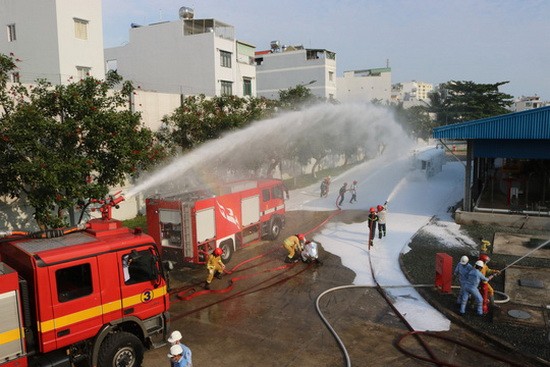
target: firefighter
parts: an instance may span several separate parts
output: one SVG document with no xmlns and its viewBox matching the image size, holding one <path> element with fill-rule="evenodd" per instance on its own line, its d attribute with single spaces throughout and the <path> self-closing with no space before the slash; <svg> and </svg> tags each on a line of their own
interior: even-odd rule
<svg viewBox="0 0 550 367">
<path fill-rule="evenodd" d="M 458 277 L 458 281 L 460 288 L 459 293 L 457 299 L 457 304 L 461 303 L 464 290 L 464 285 L 466 281 L 467 276 L 468 272 L 474 268 L 469 262 L 469 257 L 463 255 L 460 260 L 455 267 L 454 271 L 454 275 Z"/>
<path fill-rule="evenodd" d="M 374 245 L 373 240 L 375 236 L 376 228 L 378 220 L 378 216 L 374 207 L 370 207 L 368 218 L 367 222 L 369 230 L 369 247 Z"/>
<path fill-rule="evenodd" d="M 288 251 L 288 255 L 285 259 L 286 263 L 298 262 L 300 253 L 303 249 L 303 246 L 306 240 L 305 235 L 300 233 L 295 235 L 290 236 L 283 241 L 283 247 Z"/>
<path fill-rule="evenodd" d="M 347 182 L 344 182 L 344 183 L 340 189 L 339 190 L 339 199 L 338 206 L 339 208 L 342 204 L 343 203 L 346 191 L 348 191 L 347 186 L 348 185 Z"/>
<path fill-rule="evenodd" d="M 222 261 L 221 256 L 223 254 L 223 250 L 220 248 L 215 248 L 212 254 L 209 254 L 207 261 L 207 265 L 208 275 L 206 280 L 205 289 L 210 289 L 210 284 L 212 281 L 214 276 L 219 279 L 221 279 L 222 274 L 225 268 L 225 266 Z"/>
<path fill-rule="evenodd" d="M 318 243 L 314 241 L 306 241 L 303 251 L 301 253 L 301 257 L 303 262 L 306 263 L 314 263 L 321 264 L 321 262 L 318 258 Z"/>
<path fill-rule="evenodd" d="M 356 190 L 357 182 L 355 179 L 352 183 L 352 184 L 349 189 L 349 190 L 351 193 L 351 198 L 349 202 L 349 203 L 353 203 L 357 201 L 356 194 L 357 196 Z"/>
<path fill-rule="evenodd" d="M 465 281 L 463 285 L 464 290 L 462 296 L 460 308 L 460 314 L 464 316 L 469 296 L 471 295 L 474 300 L 475 300 L 477 309 L 477 315 L 482 316 L 483 314 L 483 299 L 480 293 L 478 288 L 480 281 L 489 281 L 490 279 L 484 276 L 481 272 L 481 270 L 484 264 L 481 260 L 477 260 L 475 264 L 474 268 L 470 270 L 466 276 Z"/>
<path fill-rule="evenodd" d="M 192 353 L 189 347 L 188 347 L 181 342 L 182 335 L 179 331 L 175 330 L 171 334 L 167 340 L 172 346 L 179 345 L 182 350 L 181 355 L 182 359 L 180 362 L 184 364 L 178 364 L 184 366 L 192 366 Z M 174 363 L 171 358 L 172 366 Z M 175 365 L 178 366 L 177 362 Z M 171 350 L 171 354 L 173 354 L 172 352 Z"/>
<path fill-rule="evenodd" d="M 489 256 L 486 254 L 481 253 L 479 257 L 479 260 L 483 262 L 484 264 L 481 270 L 481 273 L 486 277 L 500 274 L 500 270 L 490 269 L 487 265 L 487 264 L 490 260 Z M 488 299 L 491 303 L 491 305 L 494 301 L 494 290 L 490 284 L 486 282 L 484 282 L 484 286 L 488 287 L 487 288 L 487 295 Z"/>
<path fill-rule="evenodd" d="M 386 232 L 386 224 L 387 204 L 387 200 L 383 205 L 379 205 L 377 206 L 378 226 L 378 232 L 380 240 L 384 235 L 385 238 Z"/>
</svg>

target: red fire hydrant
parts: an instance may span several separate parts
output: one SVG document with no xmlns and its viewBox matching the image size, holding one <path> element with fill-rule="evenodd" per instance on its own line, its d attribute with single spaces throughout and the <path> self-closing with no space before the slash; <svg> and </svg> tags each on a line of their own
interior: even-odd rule
<svg viewBox="0 0 550 367">
<path fill-rule="evenodd" d="M 442 293 L 451 293 L 452 279 L 452 258 L 450 255 L 443 253 L 437 253 L 435 267 L 436 271 L 435 282 L 435 287 L 439 289 Z"/>
</svg>

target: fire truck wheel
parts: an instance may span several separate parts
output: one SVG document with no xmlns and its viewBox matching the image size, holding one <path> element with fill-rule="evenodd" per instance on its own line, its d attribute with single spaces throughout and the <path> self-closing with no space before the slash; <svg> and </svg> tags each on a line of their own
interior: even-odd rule
<svg viewBox="0 0 550 367">
<path fill-rule="evenodd" d="M 98 366 L 105 367 L 138 367 L 142 364 L 144 353 L 144 348 L 142 342 L 134 335 L 127 332 L 119 332 L 108 336 L 101 346 L 98 358 Z"/>
<path fill-rule="evenodd" d="M 282 227 L 280 219 L 276 218 L 272 218 L 271 220 L 270 229 L 270 239 L 272 240 L 276 240 L 280 234 L 282 229 Z"/>
<path fill-rule="evenodd" d="M 223 242 L 222 242 L 219 247 L 223 250 L 222 259 L 222 260 L 225 264 L 229 262 L 233 254 L 233 243 L 231 240 L 227 240 Z"/>
</svg>

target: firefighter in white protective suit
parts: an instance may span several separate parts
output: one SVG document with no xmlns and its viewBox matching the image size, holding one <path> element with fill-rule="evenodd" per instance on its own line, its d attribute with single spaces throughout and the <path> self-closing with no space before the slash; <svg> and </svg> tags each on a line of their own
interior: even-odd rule
<svg viewBox="0 0 550 367">
<path fill-rule="evenodd" d="M 320 264 L 321 263 L 319 259 L 318 258 L 318 243 L 314 241 L 306 241 L 303 251 L 301 253 L 302 261 L 305 263 L 316 263 Z"/>
</svg>

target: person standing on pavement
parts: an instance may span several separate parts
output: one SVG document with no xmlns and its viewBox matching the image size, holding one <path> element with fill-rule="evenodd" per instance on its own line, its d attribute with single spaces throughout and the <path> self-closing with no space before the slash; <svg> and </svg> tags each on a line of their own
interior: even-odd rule
<svg viewBox="0 0 550 367">
<path fill-rule="evenodd" d="M 353 203 L 357 201 L 356 194 L 356 188 L 357 182 L 355 179 L 352 183 L 352 184 L 349 189 L 349 190 L 351 193 L 351 198 L 349 202 L 349 203 Z"/>
<path fill-rule="evenodd" d="M 483 263 L 484 264 L 481 270 L 481 273 L 486 277 L 500 274 L 500 271 L 498 270 L 493 269 L 489 268 L 487 264 L 490 260 L 489 256 L 486 254 L 481 253 L 483 254 L 480 254 L 479 258 Z M 492 305 L 494 302 L 494 290 L 492 286 L 488 283 L 484 282 L 486 284 L 487 288 L 487 295 L 490 302 Z"/>
<path fill-rule="evenodd" d="M 172 346 L 180 345 L 181 349 L 181 358 L 176 362 L 171 359 L 171 366 L 184 366 L 188 367 L 192 366 L 192 353 L 189 347 L 188 347 L 181 342 L 182 335 L 179 331 L 175 330 L 171 334 L 167 340 Z M 170 354 L 175 356 L 177 355 L 170 350 Z M 179 352 L 178 348 L 177 352 Z"/>
<path fill-rule="evenodd" d="M 370 207 L 369 214 L 367 219 L 367 223 L 369 231 L 369 247 L 374 245 L 373 240 L 375 236 L 376 228 L 378 220 L 378 216 L 374 207 Z"/>
<path fill-rule="evenodd" d="M 454 271 L 454 275 L 458 278 L 459 286 L 459 293 L 457 299 L 457 304 L 461 304 L 464 291 L 464 287 L 466 282 L 467 275 L 473 267 L 469 262 L 469 257 L 463 255 L 460 260 L 455 267 Z"/>
<path fill-rule="evenodd" d="M 387 204 L 387 200 L 383 205 L 379 205 L 377 206 L 378 226 L 378 232 L 380 240 L 384 235 L 385 238 L 386 232 L 386 224 Z"/>
<path fill-rule="evenodd" d="M 176 344 L 171 346 L 170 351 L 167 355 L 170 360 L 170 366 L 173 367 L 190 367 L 192 366 L 191 362 L 185 359 L 184 355 L 184 351 L 181 345 L 180 344 Z"/>
<path fill-rule="evenodd" d="M 288 255 L 285 259 L 285 263 L 289 263 L 298 262 L 300 254 L 303 249 L 303 246 L 306 240 L 304 234 L 296 234 L 286 238 L 283 243 L 283 247 L 288 251 Z"/>
<path fill-rule="evenodd" d="M 347 190 L 347 182 L 344 182 L 344 183 L 340 189 L 339 192 L 339 199 L 338 206 L 340 207 L 342 204 L 344 200 L 345 194 Z"/>
<path fill-rule="evenodd" d="M 477 315 L 482 316 L 483 314 L 483 299 L 480 293 L 478 288 L 480 281 L 489 281 L 490 279 L 484 276 L 481 272 L 481 270 L 484 264 L 481 260 L 477 260 L 475 264 L 474 268 L 469 271 L 466 277 L 464 284 L 464 291 L 462 295 L 461 303 L 460 308 L 460 314 L 463 315 L 465 314 L 467 302 L 470 294 L 475 301 L 476 307 Z"/>
<path fill-rule="evenodd" d="M 221 279 L 222 274 L 225 268 L 225 266 L 222 260 L 221 255 L 223 254 L 223 250 L 220 248 L 216 248 L 212 253 L 208 255 L 207 261 L 206 265 L 208 273 L 205 286 L 205 289 L 210 289 L 210 284 L 215 276 L 216 278 Z"/>
</svg>

